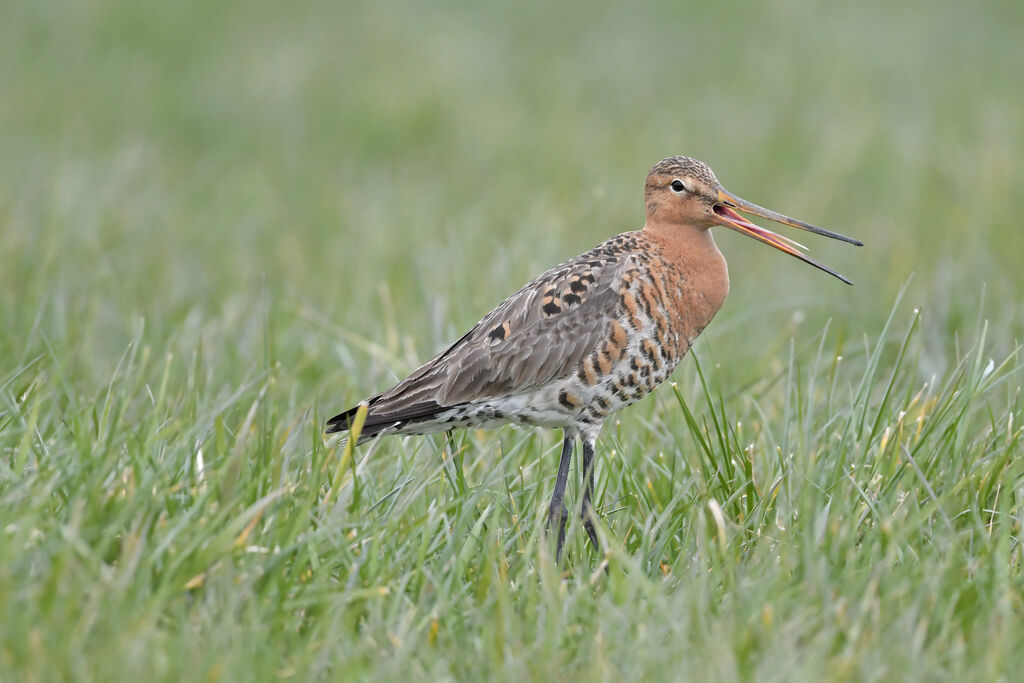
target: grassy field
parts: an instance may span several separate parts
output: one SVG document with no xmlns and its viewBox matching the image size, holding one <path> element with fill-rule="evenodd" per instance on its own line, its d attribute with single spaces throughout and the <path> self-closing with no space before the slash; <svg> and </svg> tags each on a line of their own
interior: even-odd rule
<svg viewBox="0 0 1024 683">
<path fill-rule="evenodd" d="M 585 3 L 226 3 L 39 0 L 5 5 L 0 30 L 0 680 L 546 679 L 615 680 L 1014 680 L 1024 646 L 1024 446 L 1024 306 L 1023 41 L 1022 3 L 869 2 L 813 8 L 794 1 L 627 6 Z M 346 454 L 321 434 L 324 418 L 391 383 L 459 334 L 532 275 L 642 222 L 642 176 L 659 158 L 683 152 L 708 161 L 726 186 L 746 198 L 864 240 L 862 250 L 812 237 L 813 255 L 854 279 L 852 288 L 735 233 L 717 235 L 732 269 L 732 295 L 669 385 L 605 426 L 596 472 L 606 556 L 596 556 L 574 524 L 560 567 L 541 532 L 561 435 L 512 430 L 380 441 Z"/>
</svg>

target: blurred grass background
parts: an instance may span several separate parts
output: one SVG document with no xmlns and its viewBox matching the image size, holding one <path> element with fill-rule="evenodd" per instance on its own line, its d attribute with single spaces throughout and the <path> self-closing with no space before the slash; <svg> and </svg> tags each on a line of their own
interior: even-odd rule
<svg viewBox="0 0 1024 683">
<path fill-rule="evenodd" d="M 816 257 L 854 279 L 853 289 L 732 232 L 716 236 L 733 274 L 731 297 L 696 349 L 713 388 L 705 394 L 689 361 L 676 375 L 695 413 L 706 416 L 706 396 L 720 396 L 727 420 L 760 419 L 784 433 L 799 367 L 813 374 L 818 345 L 851 359 L 850 384 L 869 376 L 879 388 L 823 407 L 825 417 L 855 410 L 857 396 L 886 409 L 884 381 L 915 308 L 922 312 L 897 383 L 906 394 L 950 380 L 988 320 L 984 361 L 1013 354 L 1024 332 L 1022 212 L 1024 7 L 1013 2 L 814 5 L 778 0 L 764 3 L 516 3 L 227 3 L 9 2 L 0 27 L 0 379 L 3 390 L 3 628 L 0 666 L 16 677 L 103 677 L 150 670 L 160 677 L 420 674 L 465 676 L 477 666 L 542 676 L 574 674 L 780 678 L 883 677 L 914 669 L 886 668 L 886 636 L 900 638 L 899 615 L 847 649 L 799 631 L 813 605 L 780 573 L 774 586 L 790 586 L 779 616 L 750 613 L 790 630 L 782 641 L 743 635 L 743 617 L 688 599 L 705 555 L 684 542 L 664 561 L 682 568 L 677 580 L 659 584 L 658 562 L 638 564 L 625 583 L 654 603 L 689 606 L 688 625 L 647 642 L 639 625 L 652 614 L 601 609 L 604 596 L 543 583 L 521 565 L 516 591 L 532 591 L 512 620 L 523 629 L 552 590 L 566 601 L 566 629 L 581 615 L 617 620 L 621 660 L 601 661 L 602 646 L 574 644 L 571 655 L 532 650 L 533 640 L 491 649 L 470 645 L 493 604 L 450 630 L 460 584 L 450 581 L 436 603 L 394 578 L 411 576 L 424 558 L 403 553 L 402 507 L 378 527 L 351 519 L 381 512 L 367 492 L 323 519 L 299 505 L 287 532 L 276 531 L 270 514 L 248 533 L 295 541 L 295 556 L 247 567 L 232 543 L 218 556 L 201 524 L 304 480 L 311 500 L 324 495 L 336 449 L 316 442 L 322 418 L 383 387 L 454 338 L 529 277 L 615 234 L 642 225 L 642 178 L 651 165 L 673 153 L 707 160 L 727 188 L 752 201 L 862 239 L 863 249 L 808 239 Z M 461 511 L 436 528 L 469 531 L 505 485 L 481 474 L 496 462 L 531 486 L 525 505 L 543 504 L 558 437 L 505 430 L 461 441 L 474 494 L 447 487 L 437 441 L 380 443 L 363 463 L 385 494 L 406 471 L 424 476 L 423 488 L 403 504 L 427 514 L 435 498 Z M 640 462 L 636 472 L 614 470 L 623 496 L 650 476 L 639 453 L 683 453 L 694 445 L 673 397 L 665 392 L 624 415 L 613 445 Z M 393 598 L 339 617 L 356 598 L 338 589 L 353 561 L 331 539 L 358 534 L 394 533 L 392 573 L 363 576 L 365 586 L 387 585 Z M 1015 445 L 1019 374 L 1011 362 L 997 408 L 983 401 L 944 427 L 995 431 Z M 279 603 L 257 588 L 255 607 L 231 590 L 282 566 L 322 574 L 320 600 L 292 604 L 302 571 L 281 578 Z M 948 617 L 964 629 L 926 633 L 922 647 L 971 671 L 971 624 Z M 678 638 L 703 644 L 711 632 L 736 659 L 680 663 Z M 233 489 L 197 493 L 195 453 L 236 453 L 206 461 Z M 118 585 L 128 537 L 144 550 L 143 571 Z M 646 524 L 644 503 L 608 522 L 613 535 Z M 212 565 L 236 568 L 215 590 L 206 580 L 181 588 Z M 701 535 L 696 506 L 677 511 L 676 527 Z M 892 339 L 882 328 L 906 284 Z M 320 564 L 305 555 L 310 544 L 337 559 Z M 924 586 L 915 568 L 896 594 Z M 868 363 L 876 344 L 883 348 L 877 378 Z M 854 510 L 858 493 L 847 482 L 839 488 Z M 184 566 L 157 559 L 177 547 Z M 1015 473 L 997 480 L 1016 491 Z M 985 658 L 991 674 L 1007 662 Z M 968 469 L 976 452 L 957 452 Z M 864 441 L 879 447 L 880 428 Z"/>
</svg>

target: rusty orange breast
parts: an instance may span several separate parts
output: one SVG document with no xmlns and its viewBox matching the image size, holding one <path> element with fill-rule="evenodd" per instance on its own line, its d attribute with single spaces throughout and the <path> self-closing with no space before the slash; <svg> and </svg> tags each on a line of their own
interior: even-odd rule
<svg viewBox="0 0 1024 683">
<path fill-rule="evenodd" d="M 645 285 L 651 287 L 651 296 L 662 304 L 660 314 L 654 318 L 661 344 L 672 356 L 679 357 L 687 351 L 693 341 L 710 322 L 723 304 L 729 290 L 729 280 L 726 262 L 708 230 L 678 228 L 669 235 L 652 230 L 650 236 L 652 251 L 649 263 L 649 276 Z"/>
</svg>

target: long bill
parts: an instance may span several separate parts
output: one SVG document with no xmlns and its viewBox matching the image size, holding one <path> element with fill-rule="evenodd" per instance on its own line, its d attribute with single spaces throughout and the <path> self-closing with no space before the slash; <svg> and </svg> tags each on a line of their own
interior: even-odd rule
<svg viewBox="0 0 1024 683">
<path fill-rule="evenodd" d="M 797 258 L 835 277 L 848 284 L 854 284 L 849 279 L 803 253 L 807 248 L 795 241 L 749 222 L 733 209 L 765 218 L 772 221 L 849 243 L 858 246 L 864 246 L 861 241 L 789 217 L 751 203 L 720 189 L 714 211 L 720 224 L 747 235 Z"/>
</svg>

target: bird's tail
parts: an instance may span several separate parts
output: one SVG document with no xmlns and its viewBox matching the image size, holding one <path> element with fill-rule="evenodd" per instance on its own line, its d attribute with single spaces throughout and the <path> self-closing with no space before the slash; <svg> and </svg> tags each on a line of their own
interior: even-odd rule
<svg viewBox="0 0 1024 683">
<path fill-rule="evenodd" d="M 350 431 L 355 424 L 358 411 L 363 405 L 367 406 L 367 413 L 359 434 L 357 443 L 361 443 L 382 433 L 400 434 L 411 425 L 422 425 L 435 419 L 440 413 L 452 408 L 442 406 L 432 401 L 423 402 L 415 405 L 403 406 L 399 409 L 389 406 L 379 404 L 383 395 L 377 395 L 363 401 L 359 404 L 329 419 L 326 424 L 326 434 Z"/>
<path fill-rule="evenodd" d="M 374 429 L 375 425 L 370 413 L 372 405 L 380 399 L 380 394 L 360 402 L 355 406 L 332 417 L 326 422 L 326 433 L 330 434 L 350 431 L 354 426 L 357 414 L 362 406 L 367 406 L 367 412 L 365 420 L 360 431 L 360 442 L 365 437 L 369 437 L 380 431 L 380 429 Z"/>
</svg>

